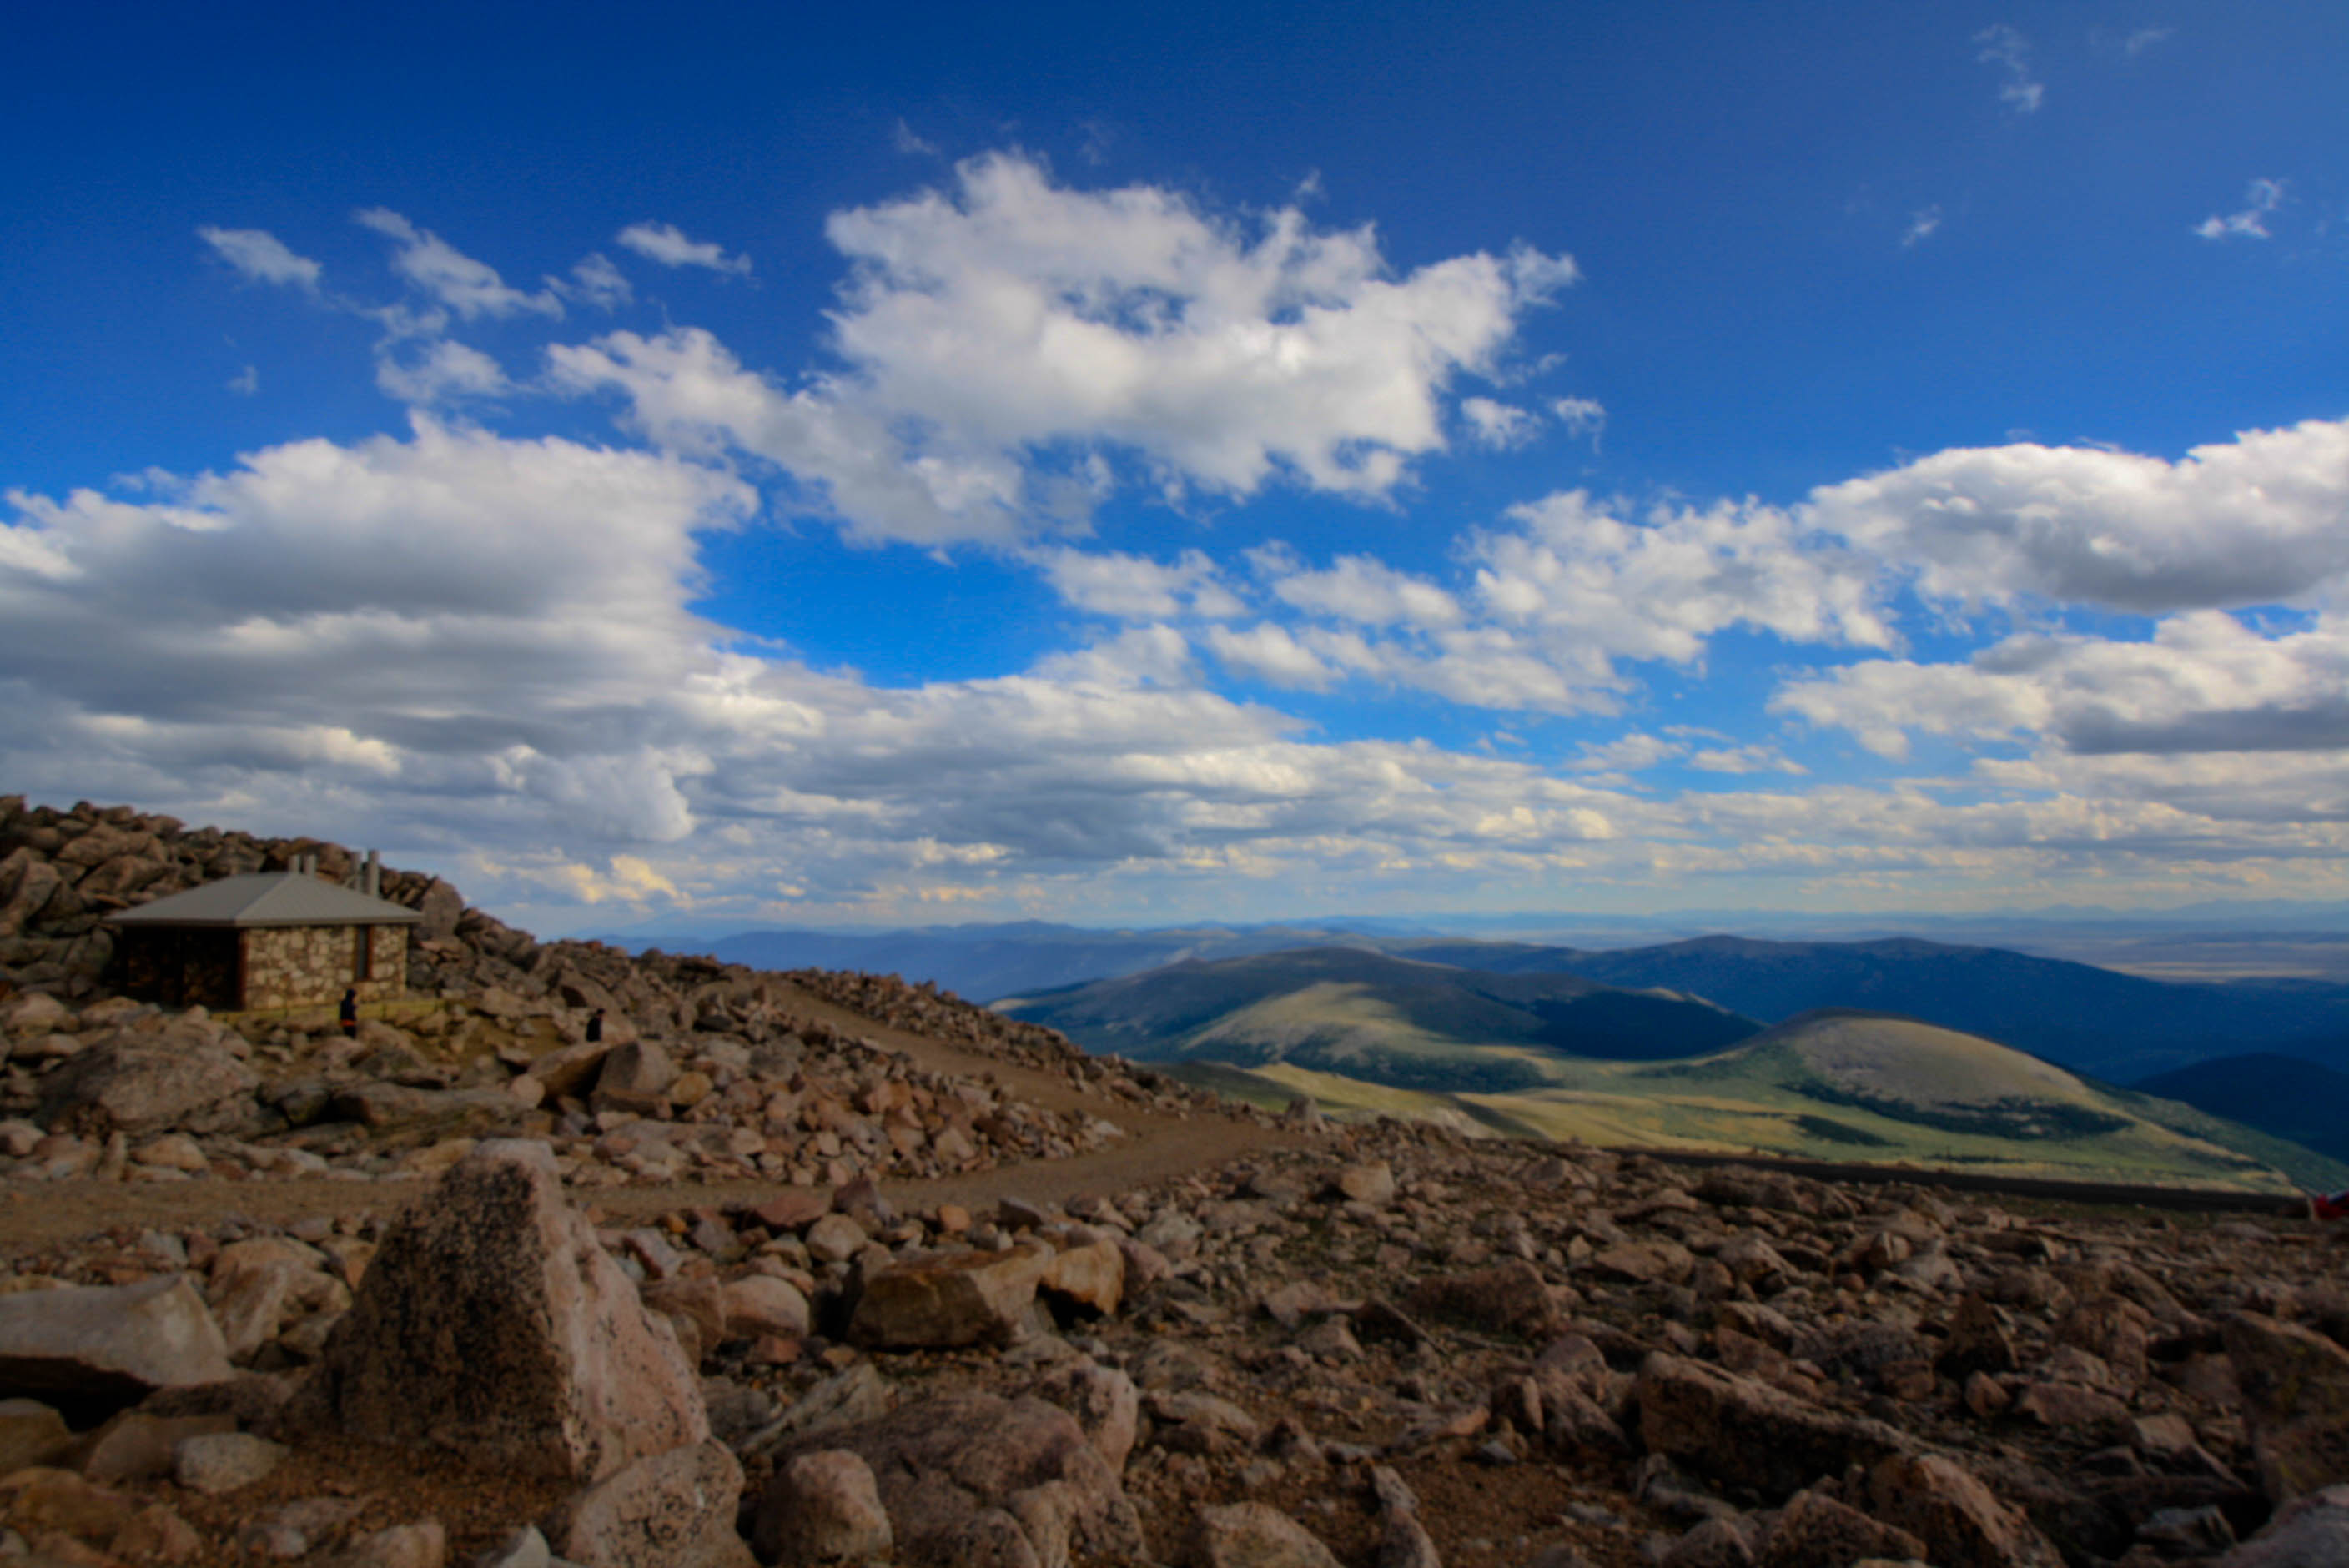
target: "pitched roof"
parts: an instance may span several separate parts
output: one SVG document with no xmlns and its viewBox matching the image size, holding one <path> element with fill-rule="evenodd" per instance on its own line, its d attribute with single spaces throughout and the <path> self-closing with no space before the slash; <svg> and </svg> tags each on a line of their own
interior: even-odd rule
<svg viewBox="0 0 2349 1568">
<path fill-rule="evenodd" d="M 419 913 L 297 872 L 233 875 L 109 916 L 109 923 L 119 925 L 254 927 L 321 924 L 411 923 L 421 919 Z"/>
</svg>

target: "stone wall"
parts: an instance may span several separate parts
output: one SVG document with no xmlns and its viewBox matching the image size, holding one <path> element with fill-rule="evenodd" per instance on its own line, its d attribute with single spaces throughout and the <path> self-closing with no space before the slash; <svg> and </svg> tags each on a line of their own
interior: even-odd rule
<svg viewBox="0 0 2349 1568">
<path fill-rule="evenodd" d="M 243 932 L 244 1007 L 259 1009 L 335 1002 L 347 986 L 356 988 L 362 1002 L 386 1000 L 405 995 L 407 932 L 403 924 L 255 927 Z M 365 941 L 370 948 L 369 978 L 358 979 L 358 944 Z"/>
</svg>

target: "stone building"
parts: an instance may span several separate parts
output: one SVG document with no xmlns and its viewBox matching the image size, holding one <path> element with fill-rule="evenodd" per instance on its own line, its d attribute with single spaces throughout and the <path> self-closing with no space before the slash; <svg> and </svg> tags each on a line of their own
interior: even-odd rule
<svg viewBox="0 0 2349 1568">
<path fill-rule="evenodd" d="M 419 913 L 376 896 L 380 870 L 370 853 L 360 891 L 320 880 L 307 858 L 287 872 L 232 876 L 114 914 L 114 982 L 128 995 L 169 1005 L 231 1011 L 333 1003 L 349 987 L 364 1001 L 389 1000 L 405 993 L 409 928 L 421 919 Z"/>
</svg>

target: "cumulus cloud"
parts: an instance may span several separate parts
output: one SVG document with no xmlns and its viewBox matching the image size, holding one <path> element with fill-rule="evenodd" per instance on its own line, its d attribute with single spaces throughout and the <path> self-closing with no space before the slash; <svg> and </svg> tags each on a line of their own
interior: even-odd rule
<svg viewBox="0 0 2349 1568">
<path fill-rule="evenodd" d="M 673 224 L 643 222 L 625 227 L 616 237 L 616 243 L 647 259 L 670 267 L 698 267 L 722 273 L 748 275 L 752 266 L 747 255 L 730 256 L 715 242 L 692 241 Z"/>
<path fill-rule="evenodd" d="M 2247 188 L 2244 208 L 2230 214 L 2212 214 L 2195 226 L 2193 232 L 2208 240 L 2247 238 L 2265 240 L 2271 237 L 2265 220 L 2282 205 L 2286 192 L 2283 181 L 2262 178 L 2251 181 Z"/>
<path fill-rule="evenodd" d="M 574 265 L 568 280 L 549 278 L 549 286 L 564 296 L 597 309 L 610 311 L 632 302 L 633 287 L 608 257 L 595 252 Z"/>
<path fill-rule="evenodd" d="M 253 281 L 316 291 L 323 272 L 319 263 L 294 253 L 272 233 L 263 230 L 228 229 L 207 225 L 199 228 L 196 233 L 241 274 Z"/>
<path fill-rule="evenodd" d="M 1468 397 L 1461 402 L 1461 410 L 1475 444 L 1489 449 L 1507 449 L 1526 445 L 1535 439 L 1539 430 L 1539 418 L 1526 409 L 1482 397 Z"/>
<path fill-rule="evenodd" d="M 555 353 L 558 376 L 574 389 L 613 387 L 630 398 L 640 428 L 679 449 L 738 446 L 790 469 L 860 538 L 1003 542 L 1069 523 L 1060 496 L 1071 454 L 1117 454 L 1164 490 L 1245 498 L 1278 479 L 1361 500 L 1381 500 L 1407 478 L 1412 459 L 1443 448 L 1445 398 L 1457 377 L 1488 372 L 1524 315 L 1574 278 L 1571 261 L 1527 251 L 1462 255 L 1392 277 L 1369 229 L 1319 232 L 1293 208 L 1247 224 L 1206 215 L 1182 195 L 1146 185 L 1095 192 L 1061 187 L 1031 159 L 999 154 L 958 164 L 952 188 L 833 215 L 826 233 L 853 267 L 832 322 L 841 368 L 788 390 L 747 372 L 707 334 L 622 335 Z"/>
<path fill-rule="evenodd" d="M 1201 551 L 1186 551 L 1172 564 L 1121 552 L 1089 552 L 1065 548 L 1035 557 L 1053 588 L 1066 602 L 1091 614 L 1133 621 L 1170 620 L 1185 614 L 1209 618 L 1226 618 L 1243 614 L 1245 606 L 1219 580 L 1218 569 Z"/>
<path fill-rule="evenodd" d="M 436 339 L 403 353 L 399 345 L 388 345 L 378 355 L 377 385 L 388 396 L 410 405 L 427 407 L 464 397 L 491 396 L 507 390 L 510 386 L 496 361 L 481 351 L 448 339 Z"/>
<path fill-rule="evenodd" d="M 1205 634 L 1206 645 L 1225 666 L 1243 675 L 1258 678 L 1277 686 L 1318 690 L 1328 688 L 1335 676 L 1330 667 L 1307 648 L 1300 646 L 1285 628 L 1270 623 L 1260 623 L 1243 631 L 1220 624 L 1209 627 Z"/>
<path fill-rule="evenodd" d="M 1599 448 L 1607 420 L 1607 410 L 1599 400 L 1579 397 L 1571 397 L 1553 400 L 1550 412 L 1570 435 L 1589 438 L 1595 452 Z"/>
<path fill-rule="evenodd" d="M 1911 732 L 2002 740 L 2044 736 L 2076 753 L 2313 750 L 2349 748 L 2349 634 L 2330 619 L 2305 632 L 2264 636 L 2223 612 L 2200 611 L 2165 619 L 2147 642 L 2076 635 L 2026 635 L 2004 640 L 1961 664 L 1921 665 L 1902 661 L 1870 661 L 1787 685 L 1771 705 L 1816 724 L 1847 728 L 1880 755 L 1904 757 Z"/>
<path fill-rule="evenodd" d="M 1368 556 L 1340 556 L 1330 568 L 1317 571 L 1296 569 L 1280 575 L 1270 584 L 1276 597 L 1305 612 L 1368 625 L 1406 624 L 1434 629 L 1460 624 L 1464 614 L 1454 596 L 1433 583 L 1412 576 Z"/>
<path fill-rule="evenodd" d="M 384 208 L 371 208 L 356 213 L 356 222 L 394 241 L 393 269 L 424 294 L 467 320 L 532 313 L 558 318 L 564 315 L 562 304 L 551 289 L 527 294 L 506 285 L 495 268 L 461 253 L 429 231 L 418 228 L 401 214 Z"/>
<path fill-rule="evenodd" d="M 2001 23 L 1983 29 L 1974 36 L 1973 42 L 1980 46 L 1976 61 L 1997 67 L 2002 78 L 2000 93 L 2001 100 L 2013 112 L 2023 114 L 2036 113 L 2044 102 L 2044 85 L 2033 77 L 2029 43 L 2014 26 Z"/>
<path fill-rule="evenodd" d="M 1958 603 L 2005 603 L 2022 595 L 2139 614 L 2297 601 L 2339 586 L 2349 561 L 2349 421 L 2313 420 L 2282 429 L 2244 432 L 2227 442 L 2199 446 L 2177 461 L 2116 451 L 2022 443 L 1995 448 L 1947 449 L 1891 470 L 1816 490 L 1802 512 L 1809 525 L 1839 534 L 1895 570 L 1909 573 L 1920 593 Z"/>
</svg>

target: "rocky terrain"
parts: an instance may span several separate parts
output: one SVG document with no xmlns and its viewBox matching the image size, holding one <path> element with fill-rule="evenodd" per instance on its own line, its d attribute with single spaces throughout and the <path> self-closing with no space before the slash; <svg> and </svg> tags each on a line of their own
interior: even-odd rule
<svg viewBox="0 0 2349 1568">
<path fill-rule="evenodd" d="M 1697 1171 L 1588 1148 L 1475 1140 L 1406 1124 L 1329 1125 L 1300 1103 L 1278 1129 L 1205 1112 L 1153 1078 L 935 995 L 868 976 L 769 975 L 525 938 L 460 910 L 419 957 L 419 1007 L 349 1043 L 305 1020 L 206 1019 L 115 1001 L 47 901 L 28 918 L 10 893 L 9 1095 L 23 1118 L 0 1205 L 0 1558 L 27 1563 L 336 1564 L 336 1568 L 795 1563 L 1172 1564 L 1181 1568 L 1672 1568 L 2326 1563 L 2349 1557 L 2349 1310 L 2339 1233 L 2294 1217 L 2214 1217 L 1956 1197 L 1926 1184 L 1838 1186 L 1753 1167 Z M 618 1023 L 589 1078 L 571 1034 L 591 1005 Z M 10 830 L 47 864 L 109 818 L 93 810 L 54 847 Z M 460 1125 L 442 1114 L 497 1099 L 500 1117 Z M 1086 1152 L 1078 1117 L 1122 1129 Z M 367 1097 L 426 1109 L 367 1120 Z M 655 1047 L 676 1078 L 640 1088 Z M 938 1147 L 967 1127 L 967 1161 Z"/>
<path fill-rule="evenodd" d="M 437 1174 L 484 1135 L 547 1138 L 567 1181 L 578 1185 L 746 1179 L 835 1184 L 864 1177 L 929 1177 L 1098 1149 L 1121 1132 L 1102 1112 L 1121 1106 L 1187 1116 L 1203 1099 L 1150 1070 L 1087 1056 L 1058 1035 L 891 978 L 804 972 L 781 975 L 657 953 L 636 957 L 597 943 L 539 942 L 472 908 L 440 880 L 393 870 L 383 880 L 384 897 L 420 911 L 408 979 L 414 1001 L 369 1008 L 356 1039 L 342 1037 L 328 1006 L 215 1020 L 199 1009 L 164 1010 L 107 993 L 108 913 L 229 874 L 286 869 L 307 854 L 335 881 L 357 864 L 348 850 L 311 839 L 262 840 L 116 809 L 33 810 L 0 797 L 0 1182 L 98 1178 L 145 1181 L 317 1175 L 350 1180 Z M 820 1007 L 978 1057 L 1063 1078 L 1077 1094 L 1058 1108 L 1008 1094 L 980 1075 L 936 1072 L 816 1012 Z M 585 1038 L 596 1009 L 607 1015 L 601 1042 Z"/>
</svg>

